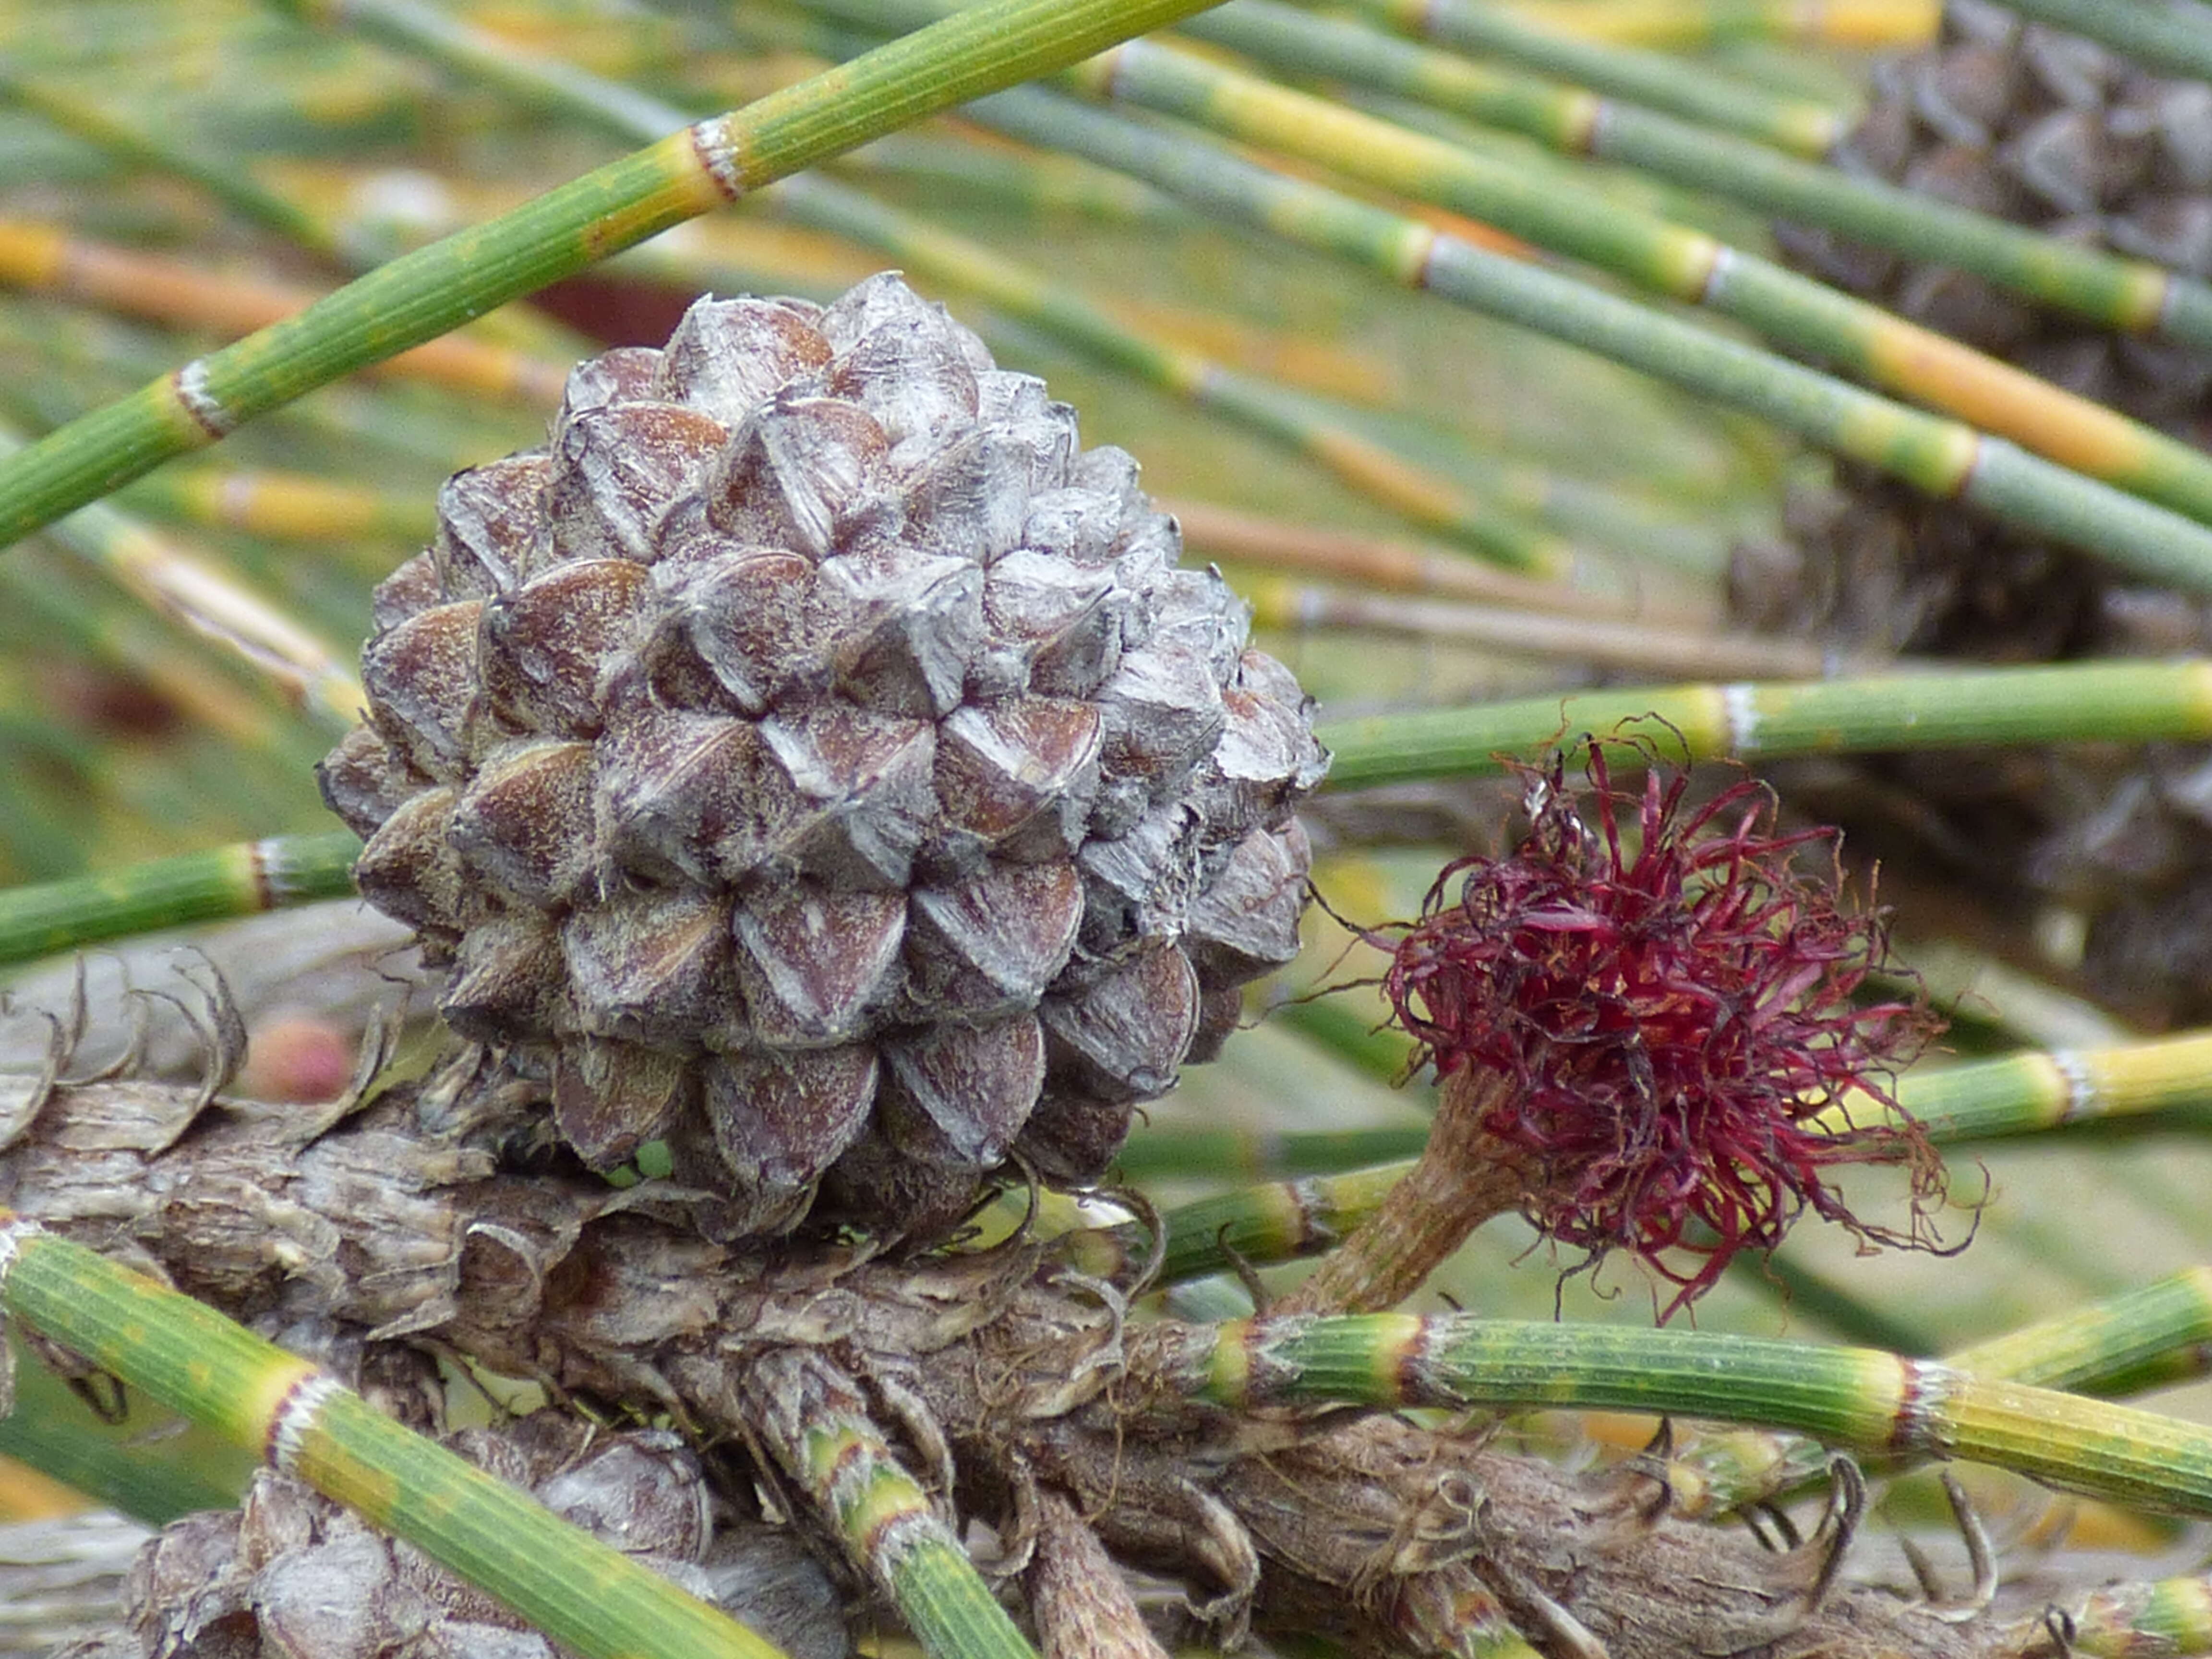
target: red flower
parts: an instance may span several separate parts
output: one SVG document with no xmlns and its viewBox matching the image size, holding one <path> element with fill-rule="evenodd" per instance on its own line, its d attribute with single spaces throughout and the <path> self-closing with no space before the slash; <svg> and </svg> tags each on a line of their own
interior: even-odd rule
<svg viewBox="0 0 2212 1659">
<path fill-rule="evenodd" d="M 1686 813 L 1686 778 L 1651 766 L 1640 796 L 1613 789 L 1602 744 L 1592 743 L 1587 768 L 1595 820 L 1584 822 L 1556 757 L 1547 771 L 1528 769 L 1530 833 L 1509 857 L 1462 859 L 1446 868 L 1397 947 L 1384 984 L 1401 1022 L 1443 1079 L 1470 1066 L 1493 1073 L 1509 1085 L 1490 1091 L 1482 1129 L 1528 1172 L 1523 1212 L 1549 1236 L 1601 1255 L 1617 1247 L 1635 1251 L 1680 1288 L 1662 1320 L 1703 1294 L 1740 1249 L 1771 1249 L 1806 1206 L 1871 1241 L 1933 1248 L 1923 1218 L 1944 1188 L 1941 1163 L 1919 1126 L 1899 1110 L 1882 1082 L 1936 1028 L 1922 1003 L 1856 1000 L 1887 943 L 1880 915 L 1842 909 L 1833 830 L 1776 835 L 1771 792 L 1747 779 Z M 1914 1222 L 1906 1236 L 1860 1221 L 1822 1181 L 1830 1165 L 1895 1162 L 1910 1169 Z M 1832 872 L 1809 880 L 1792 866 L 1802 848 L 1827 844 Z M 1868 1121 L 1840 1130 L 1812 1127 L 1811 1119 L 1841 1103 Z M 1668 1265 L 1662 1253 L 1684 1249 L 1699 1258 L 1686 1272 Z"/>
</svg>

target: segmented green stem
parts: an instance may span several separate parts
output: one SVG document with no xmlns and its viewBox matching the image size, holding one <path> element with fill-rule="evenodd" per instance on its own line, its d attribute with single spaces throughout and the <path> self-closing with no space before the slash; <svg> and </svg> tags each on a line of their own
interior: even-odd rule
<svg viewBox="0 0 2212 1659">
<path fill-rule="evenodd" d="M 348 831 L 321 835 L 269 838 L 53 882 L 0 890 L 0 963 L 32 959 L 105 939 L 192 922 L 244 916 L 313 900 L 351 895 L 351 866 L 360 853 L 360 841 Z"/>
<path fill-rule="evenodd" d="M 1548 696 L 1463 708 L 1328 722 L 1317 733 L 1335 756 L 1328 787 L 1342 788 L 1425 778 L 1495 774 L 1506 757 L 1531 759 L 1584 732 L 1643 734 L 1670 757 L 1692 759 L 1934 748 L 2020 742 L 2212 738 L 2212 659 L 2190 659 L 2166 663 L 2115 662 L 1879 677 L 1797 684 L 1695 685 Z"/>
<path fill-rule="evenodd" d="M 2212 9 L 2191 0 L 2166 6 L 2116 3 L 2112 0 L 2002 0 L 2009 9 L 2109 46 L 2150 68 L 2199 80 L 2212 80 Z"/>
<path fill-rule="evenodd" d="M 702 121 L 466 232 L 400 258 L 320 301 L 302 313 L 185 365 L 132 395 L 74 421 L 0 465 L 0 544 L 9 544 L 179 454 L 209 445 L 240 425 L 331 380 L 450 331 L 467 319 L 773 180 L 934 112 L 1066 64 L 1200 8 L 1206 0 L 990 0 L 734 112 Z"/>
<path fill-rule="evenodd" d="M 316 290 L 214 270 L 179 259 L 76 236 L 57 225 L 39 220 L 0 219 L 0 280 L 36 293 L 53 293 L 115 313 L 233 336 L 273 325 L 318 302 Z M 539 408 L 557 399 L 566 378 L 566 363 L 544 361 L 489 339 L 485 323 L 420 345 L 391 357 L 378 371 L 462 392 Z"/>
<path fill-rule="evenodd" d="M 1415 1044 L 1403 1031 L 1385 1021 L 1385 1007 L 1379 1000 L 1366 1006 L 1343 998 L 1325 996 L 1287 1002 L 1269 1011 L 1270 1021 L 1293 1031 L 1368 1075 L 1396 1084 L 1409 1076 Z"/>
<path fill-rule="evenodd" d="M 185 520 L 275 540 L 320 543 L 374 538 L 398 544 L 427 543 L 437 529 L 434 498 L 430 493 L 398 492 L 304 473 L 178 463 L 139 481 L 122 492 L 126 501 Z"/>
<path fill-rule="evenodd" d="M 1488 0 L 1353 0 L 1357 9 L 1407 33 L 1423 35 L 1442 45 L 1516 64 L 1709 126 L 1746 135 L 1762 143 L 1808 156 L 1823 155 L 1843 136 L 1847 120 L 1837 112 L 1804 100 L 1780 97 L 1716 72 L 1711 65 L 1618 46 L 1608 46 L 1545 27 Z"/>
<path fill-rule="evenodd" d="M 999 1603 L 917 1481 L 908 1473 L 871 1420 L 867 1402 L 850 1379 L 814 1351 L 786 1348 L 767 1355 L 750 1365 L 741 1384 L 753 1401 L 752 1419 L 770 1453 L 834 1525 L 853 1561 L 889 1595 L 932 1659 L 1036 1659 L 1033 1650 Z"/>
<path fill-rule="evenodd" d="M 1158 342 L 1124 325 L 1042 272 L 829 178 L 806 174 L 783 181 L 774 201 L 786 217 L 885 254 L 917 278 L 939 283 L 1018 316 L 1098 363 L 1229 419 L 1321 465 L 1355 491 L 1383 503 L 1416 526 L 1445 535 L 1512 568 L 1553 572 L 1565 568 L 1571 556 L 1565 543 L 1474 499 L 1453 479 L 1404 459 L 1341 423 L 1323 419 L 1265 380 L 1237 373 L 1196 351 Z M 345 13 L 379 37 L 627 140 L 650 139 L 682 126 L 688 117 L 674 106 L 569 65 L 515 49 L 406 0 L 372 0 Z"/>
<path fill-rule="evenodd" d="M 1533 760 L 1581 732 L 1641 732 L 1666 752 L 1695 759 L 2083 739 L 2124 741 L 2212 737 L 2212 660 L 2188 659 L 2171 664 L 2128 663 L 1991 670 L 1787 685 L 1691 686 L 1590 693 L 1338 722 L 1318 728 L 1334 757 L 1329 787 L 1349 787 L 1430 777 L 1496 774 L 1504 756 Z M 0 961 L 19 959 L 147 928 L 241 915 L 349 891 L 346 870 L 358 844 L 342 835 L 277 838 L 162 860 L 123 872 L 0 892 Z M 2119 1099 L 2137 1097 L 2125 1067 L 2140 1064 L 2090 1051 L 2110 1072 Z M 1996 1115 L 2018 1110 L 2008 1085 L 1997 1089 Z M 2188 1089 L 2186 1050 L 2176 1049 L 2180 1088 Z M 2061 1109 L 2047 1089 L 2030 1111 Z M 2057 1062 L 2016 1060 L 1995 1064 L 2023 1068 Z M 1962 1090 L 1981 1086 L 1968 1080 L 1929 1086 Z"/>
<path fill-rule="evenodd" d="M 1361 1179 L 1370 1164 L 1405 1161 L 1417 1153 L 1427 1137 L 1425 1127 L 1411 1125 L 1401 1127 L 1307 1132 L 1155 1127 L 1133 1134 L 1115 1160 L 1121 1177 L 1136 1182 L 1177 1179 L 1332 1176 Z M 1222 1202 L 1231 1194 L 1200 1201 L 1206 1206 Z M 1195 1204 L 1188 1211 L 1194 1218 L 1206 1212 Z M 1170 1221 L 1186 1212 L 1178 1210 L 1169 1212 Z"/>
<path fill-rule="evenodd" d="M 2196 1267 L 1949 1355 L 1949 1366 L 1979 1376 L 2100 1396 L 2121 1396 L 2201 1376 L 2212 1364 L 2212 1268 Z M 1791 1436 L 1739 1430 L 1698 1436 L 1668 1462 L 1673 1506 L 1686 1516 L 1714 1515 L 1771 1498 L 1814 1481 L 1822 1474 L 1826 1453 L 1820 1444 Z"/>
<path fill-rule="evenodd" d="M 13 1410 L 0 1423 L 0 1456 L 12 1458 L 62 1483 L 88 1498 L 149 1525 L 160 1526 L 193 1511 L 235 1508 L 255 1464 L 252 1455 L 162 1413 L 133 1402 L 121 1424 L 100 1420 L 64 1378 L 40 1364 L 17 1364 Z"/>
<path fill-rule="evenodd" d="M 2177 341 L 2212 347 L 2212 286 L 2154 264 L 2065 240 L 1887 183 L 1802 161 L 1759 144 L 1583 91 L 1513 75 L 1269 0 L 1235 0 L 1181 26 L 1186 33 L 1233 48 L 1273 69 L 1322 76 L 1407 97 L 1535 140 L 1561 153 L 1616 162 L 1923 260 L 1957 268 L 2118 331 L 2156 333 Z"/>
<path fill-rule="evenodd" d="M 300 754 L 301 738 L 309 737 L 289 710 L 250 695 L 236 681 L 210 672 L 205 655 L 181 643 L 129 596 L 90 594 L 77 584 L 52 581 L 51 573 L 13 564 L 0 574 L 0 604 L 10 607 L 18 620 L 51 642 L 65 642 L 106 667 L 149 689 L 201 730 L 251 750 L 283 757 L 289 767 Z"/>
<path fill-rule="evenodd" d="M 270 1345 L 212 1310 L 0 1209 L 0 1307 L 149 1396 L 257 1452 L 272 1468 L 305 1480 L 495 1596 L 537 1628 L 594 1659 L 775 1659 L 778 1650 L 750 1631 L 517 1492 L 382 1414 L 325 1371 Z"/>
<path fill-rule="evenodd" d="M 1540 611 L 1570 608 L 1577 617 L 1607 619 L 1633 617 L 1638 608 L 1632 595 L 1515 574 L 1424 544 L 1255 514 L 1184 497 L 1155 498 L 1181 525 L 1186 554 L 1278 571 L 1291 570 L 1322 576 L 1336 583 L 1455 599 L 1486 607 Z"/>
<path fill-rule="evenodd" d="M 1898 1103 L 1939 1144 L 1955 1145 L 2030 1133 L 2064 1126 L 2185 1107 L 2212 1107 L 2212 1032 L 2196 1031 L 2139 1042 L 2030 1052 L 1908 1073 L 1893 1085 Z M 1124 1177 L 1143 1181 L 1194 1176 L 1258 1177 L 1324 1176 L 1419 1151 L 1427 1131 L 1419 1126 L 1348 1131 L 1278 1132 L 1162 1126 L 1133 1134 L 1117 1161 Z M 1408 1047 L 1401 1038 L 1377 1050 L 1370 1069 L 1389 1079 L 1404 1076 Z M 1850 1120 L 1863 1124 L 1881 1109 L 1858 1099 L 1848 1109 Z M 1371 1034 L 1356 1015 L 1346 1022 L 1362 1038 Z M 1846 1113 L 1840 1108 L 1824 1127 L 1843 1129 Z M 1310 1010 L 1307 1005 L 1272 1016 L 1284 1021 Z"/>
<path fill-rule="evenodd" d="M 1187 228 L 1193 222 L 1185 212 L 1150 187 L 1073 158 L 1005 150 L 943 133 L 910 131 L 888 136 L 840 159 L 833 167 L 842 175 L 913 181 L 939 193 L 948 185 L 957 191 L 971 191 L 996 204 L 1034 214 L 1059 213 L 1079 216 L 1091 223 Z"/>
<path fill-rule="evenodd" d="M 2204 521 L 2212 521 L 2212 460 L 2186 444 L 1921 326 L 1698 231 L 1638 210 L 1595 190 L 1547 179 L 1443 141 L 1156 42 L 1133 42 L 1086 64 L 1079 78 L 1095 92 L 1195 122 L 1227 137 L 1280 150 L 1399 193 L 1452 209 L 1618 275 L 1657 294 L 1741 321 L 1767 337 L 2019 443 L 2032 452 Z"/>
<path fill-rule="evenodd" d="M 1455 1659 L 1543 1659 L 1540 1654 L 1515 1625 L 1505 1607 L 1487 1588 L 1479 1583 L 1462 1583 L 1454 1592 L 1453 1632 L 1456 1639 Z"/>
<path fill-rule="evenodd" d="M 1826 448 L 1885 471 L 1934 496 L 1958 496 L 2030 532 L 2047 535 L 2165 583 L 2212 592 L 2212 532 L 2191 520 L 2051 463 L 1957 422 L 1930 415 L 1585 284 L 1483 250 L 1419 222 L 1243 161 L 1222 151 L 1031 88 L 981 100 L 969 112 L 996 130 L 1121 167 L 1217 215 L 1367 265 L 1404 284 L 1596 353 L 1716 402 L 1754 414 Z"/>
<path fill-rule="evenodd" d="M 1260 1267 L 1326 1252 L 1375 1212 L 1427 1139 L 1425 1128 L 1294 1133 L 1158 1127 L 1133 1137 L 1119 1160 L 1123 1176 L 1139 1180 L 1195 1175 L 1288 1177 L 1212 1196 L 1171 1211 L 1163 1218 L 1170 1239 L 1161 1279 L 1170 1284 L 1229 1268 L 1239 1260 Z M 1897 1103 L 1941 1146 L 2038 1133 L 2058 1126 L 2187 1106 L 2212 1106 L 2212 1033 L 2197 1032 L 2141 1043 L 2018 1054 L 1905 1074 L 1894 1086 Z M 1150 1236 L 1133 1223 L 1070 1237 L 1067 1247 L 1088 1271 L 1106 1273 L 1143 1258 Z M 1815 1121 L 1838 1131 L 1882 1115 L 1863 1098 Z M 2058 1387 L 2083 1387 L 2069 1375 L 2020 1369 L 2008 1363 L 1991 1371 Z M 1400 1161 L 1357 1168 L 1383 1158 Z"/>
<path fill-rule="evenodd" d="M 1878 1352 L 1671 1329 L 1653 1330 L 1389 1314 L 1342 1317 L 1259 1319 L 1213 1327 L 1168 1326 L 1139 1334 L 1131 1381 L 1238 1409 L 1339 1403 L 1393 1407 L 1599 1407 L 1668 1413 L 1792 1429 L 1850 1450 L 1966 1458 L 2011 1468 L 2057 1487 L 2162 1510 L 2212 1515 L 2212 1429 L 2156 1414 Z"/>
<path fill-rule="evenodd" d="M 1813 678 L 1836 664 L 1817 641 L 1745 634 L 1722 634 L 1634 621 L 1613 622 L 1572 611 L 1546 614 L 1499 610 L 1490 606 L 1351 593 L 1263 576 L 1238 583 L 1256 627 L 1293 632 L 1322 629 L 1358 631 L 1521 655 L 1550 658 L 1636 673 L 1717 672 L 1786 678 Z"/>
<path fill-rule="evenodd" d="M 258 225 L 318 253 L 334 255 L 336 252 L 319 222 L 282 197 L 259 185 L 242 167 L 224 165 L 190 152 L 171 131 L 149 132 L 119 120 L 112 112 L 16 71 L 0 61 L 0 90 L 9 101 L 37 112 L 62 130 L 94 144 L 134 168 L 152 169 L 185 179 L 247 222 Z"/>
<path fill-rule="evenodd" d="M 1123 325 L 1070 289 L 972 240 L 951 234 L 836 182 L 812 175 L 790 179 L 777 188 L 781 206 L 793 219 L 878 251 L 921 278 L 945 285 L 1007 312 L 1096 362 L 1230 421 L 1318 465 L 1356 493 L 1385 506 L 1412 525 L 1448 538 L 1510 569 L 1550 574 L 1565 571 L 1574 557 L 1568 544 L 1476 496 L 1450 477 L 1413 461 L 1340 422 L 1319 416 L 1310 398 L 1293 400 L 1266 380 L 1237 371 L 1189 349 L 1157 341 Z"/>
<path fill-rule="evenodd" d="M 1167 1241 L 1157 1279 L 1169 1285 L 1230 1269 L 1241 1261 L 1258 1267 L 1301 1259 L 1336 1248 L 1357 1224 L 1380 1209 L 1389 1193 L 1413 1166 L 1409 1160 L 1338 1176 L 1282 1182 L 1216 1195 L 1169 1211 L 1160 1219 Z M 1152 1243 L 1147 1227 L 1135 1222 L 1068 1234 L 1061 1247 L 1079 1270 L 1108 1278 L 1125 1276 L 1146 1260 Z"/>
<path fill-rule="evenodd" d="M 1906 1075 L 1896 1089 L 1897 1100 L 1939 1143 L 1954 1144 L 2031 1133 L 2067 1125 L 2186 1106 L 2212 1105 L 2212 1033 L 2197 1031 L 2140 1043 L 2026 1053 Z M 1867 1121 L 1865 1105 L 1859 1102 L 1850 1115 Z M 1832 1126 L 1841 1127 L 1844 1112 L 1838 1110 Z"/>
<path fill-rule="evenodd" d="M 115 507 L 97 501 L 78 510 L 49 529 L 50 539 L 86 559 L 150 610 L 219 647 L 272 684 L 288 702 L 335 733 L 351 728 L 366 706 L 365 693 L 340 653 L 229 574 Z M 0 431 L 0 455 L 14 446 L 12 438 Z"/>
<path fill-rule="evenodd" d="M 2202 1376 L 2212 1363 L 2212 1267 L 2199 1266 L 1957 1352 L 1949 1361 L 1963 1370 L 2075 1392 L 2121 1396 Z"/>
<path fill-rule="evenodd" d="M 1775 40 L 1833 44 L 1863 48 L 1924 46 L 1936 36 L 1942 0 L 1509 0 L 1500 8 L 1551 33 L 1595 42 L 1686 50 L 1735 41 Z"/>
</svg>

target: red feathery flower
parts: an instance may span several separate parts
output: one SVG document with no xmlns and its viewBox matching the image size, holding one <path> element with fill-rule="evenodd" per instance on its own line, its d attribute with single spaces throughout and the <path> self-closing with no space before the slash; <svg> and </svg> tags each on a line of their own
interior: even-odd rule
<svg viewBox="0 0 2212 1659">
<path fill-rule="evenodd" d="M 1526 1171 L 1523 1212 L 1549 1236 L 1593 1252 L 1630 1249 L 1680 1287 L 1662 1321 L 1704 1293 L 1738 1250 L 1773 1248 L 1806 1206 L 1873 1242 L 1933 1248 L 1923 1216 L 1943 1189 L 1942 1164 L 1918 1125 L 1899 1110 L 1882 1082 L 1935 1029 L 1923 1004 L 1854 1000 L 1887 943 L 1881 916 L 1840 908 L 1840 870 L 1815 881 L 1792 868 L 1800 848 L 1838 841 L 1831 829 L 1777 835 L 1771 792 L 1747 779 L 1684 813 L 1686 778 L 1651 766 L 1640 796 L 1613 789 L 1602 743 L 1592 743 L 1588 764 L 1595 822 L 1585 823 L 1557 758 L 1547 770 L 1527 769 L 1531 831 L 1509 857 L 1462 859 L 1446 868 L 1397 947 L 1384 984 L 1401 1022 L 1443 1077 L 1480 1067 L 1504 1085 L 1486 1091 L 1481 1129 Z M 1914 1221 L 1907 1236 L 1860 1221 L 1822 1179 L 1830 1165 L 1895 1162 L 1910 1168 Z M 1884 1108 L 1855 1127 L 1816 1129 L 1809 1121 L 1837 1105 Z M 1701 1258 L 1687 1272 L 1668 1266 L 1661 1254 L 1678 1249 Z"/>
</svg>

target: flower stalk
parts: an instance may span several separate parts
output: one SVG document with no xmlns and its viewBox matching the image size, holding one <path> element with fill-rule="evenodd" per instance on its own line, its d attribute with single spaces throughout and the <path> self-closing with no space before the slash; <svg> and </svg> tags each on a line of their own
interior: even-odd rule
<svg viewBox="0 0 2212 1659">
<path fill-rule="evenodd" d="M 1506 1103 L 1507 1079 L 1491 1071 L 1462 1070 L 1445 1079 L 1427 1143 L 1421 1155 L 1362 1224 L 1307 1278 L 1273 1306 L 1279 1313 L 1364 1313 L 1387 1310 L 1407 1298 L 1483 1224 L 1520 1207 L 1529 1196 L 1529 1173 L 1510 1149 L 1485 1130 L 1486 1119 Z"/>
</svg>

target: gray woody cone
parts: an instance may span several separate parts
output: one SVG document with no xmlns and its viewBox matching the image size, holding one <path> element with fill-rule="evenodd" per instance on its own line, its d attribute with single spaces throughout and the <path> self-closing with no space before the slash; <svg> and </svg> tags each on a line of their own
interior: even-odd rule
<svg viewBox="0 0 2212 1659">
<path fill-rule="evenodd" d="M 1181 568 L 1176 523 L 1151 507 L 1123 451 L 1079 447 L 1074 414 L 1032 377 L 997 369 L 975 336 L 884 274 L 823 307 L 789 299 L 701 300 L 662 349 L 616 349 L 576 369 L 546 447 L 457 475 L 441 490 L 437 540 L 381 586 L 363 665 L 371 715 L 324 763 L 331 806 L 367 839 L 359 884 L 449 968 L 444 1016 L 549 1087 L 559 1134 L 594 1166 L 617 1164 L 650 1138 L 671 1141 L 681 1177 L 728 1193 L 731 1233 L 793 1225 L 824 1184 L 837 1212 L 888 1229 L 928 1232 L 958 1216 L 988 1172 L 1016 1154 L 1052 1180 L 1095 1179 L 1119 1149 L 1133 1106 L 1170 1088 L 1183 1061 L 1207 1056 L 1236 1018 L 1237 988 L 1294 955 L 1309 854 L 1292 811 L 1326 767 L 1291 675 L 1247 644 L 1244 611 L 1216 573 Z"/>
</svg>

